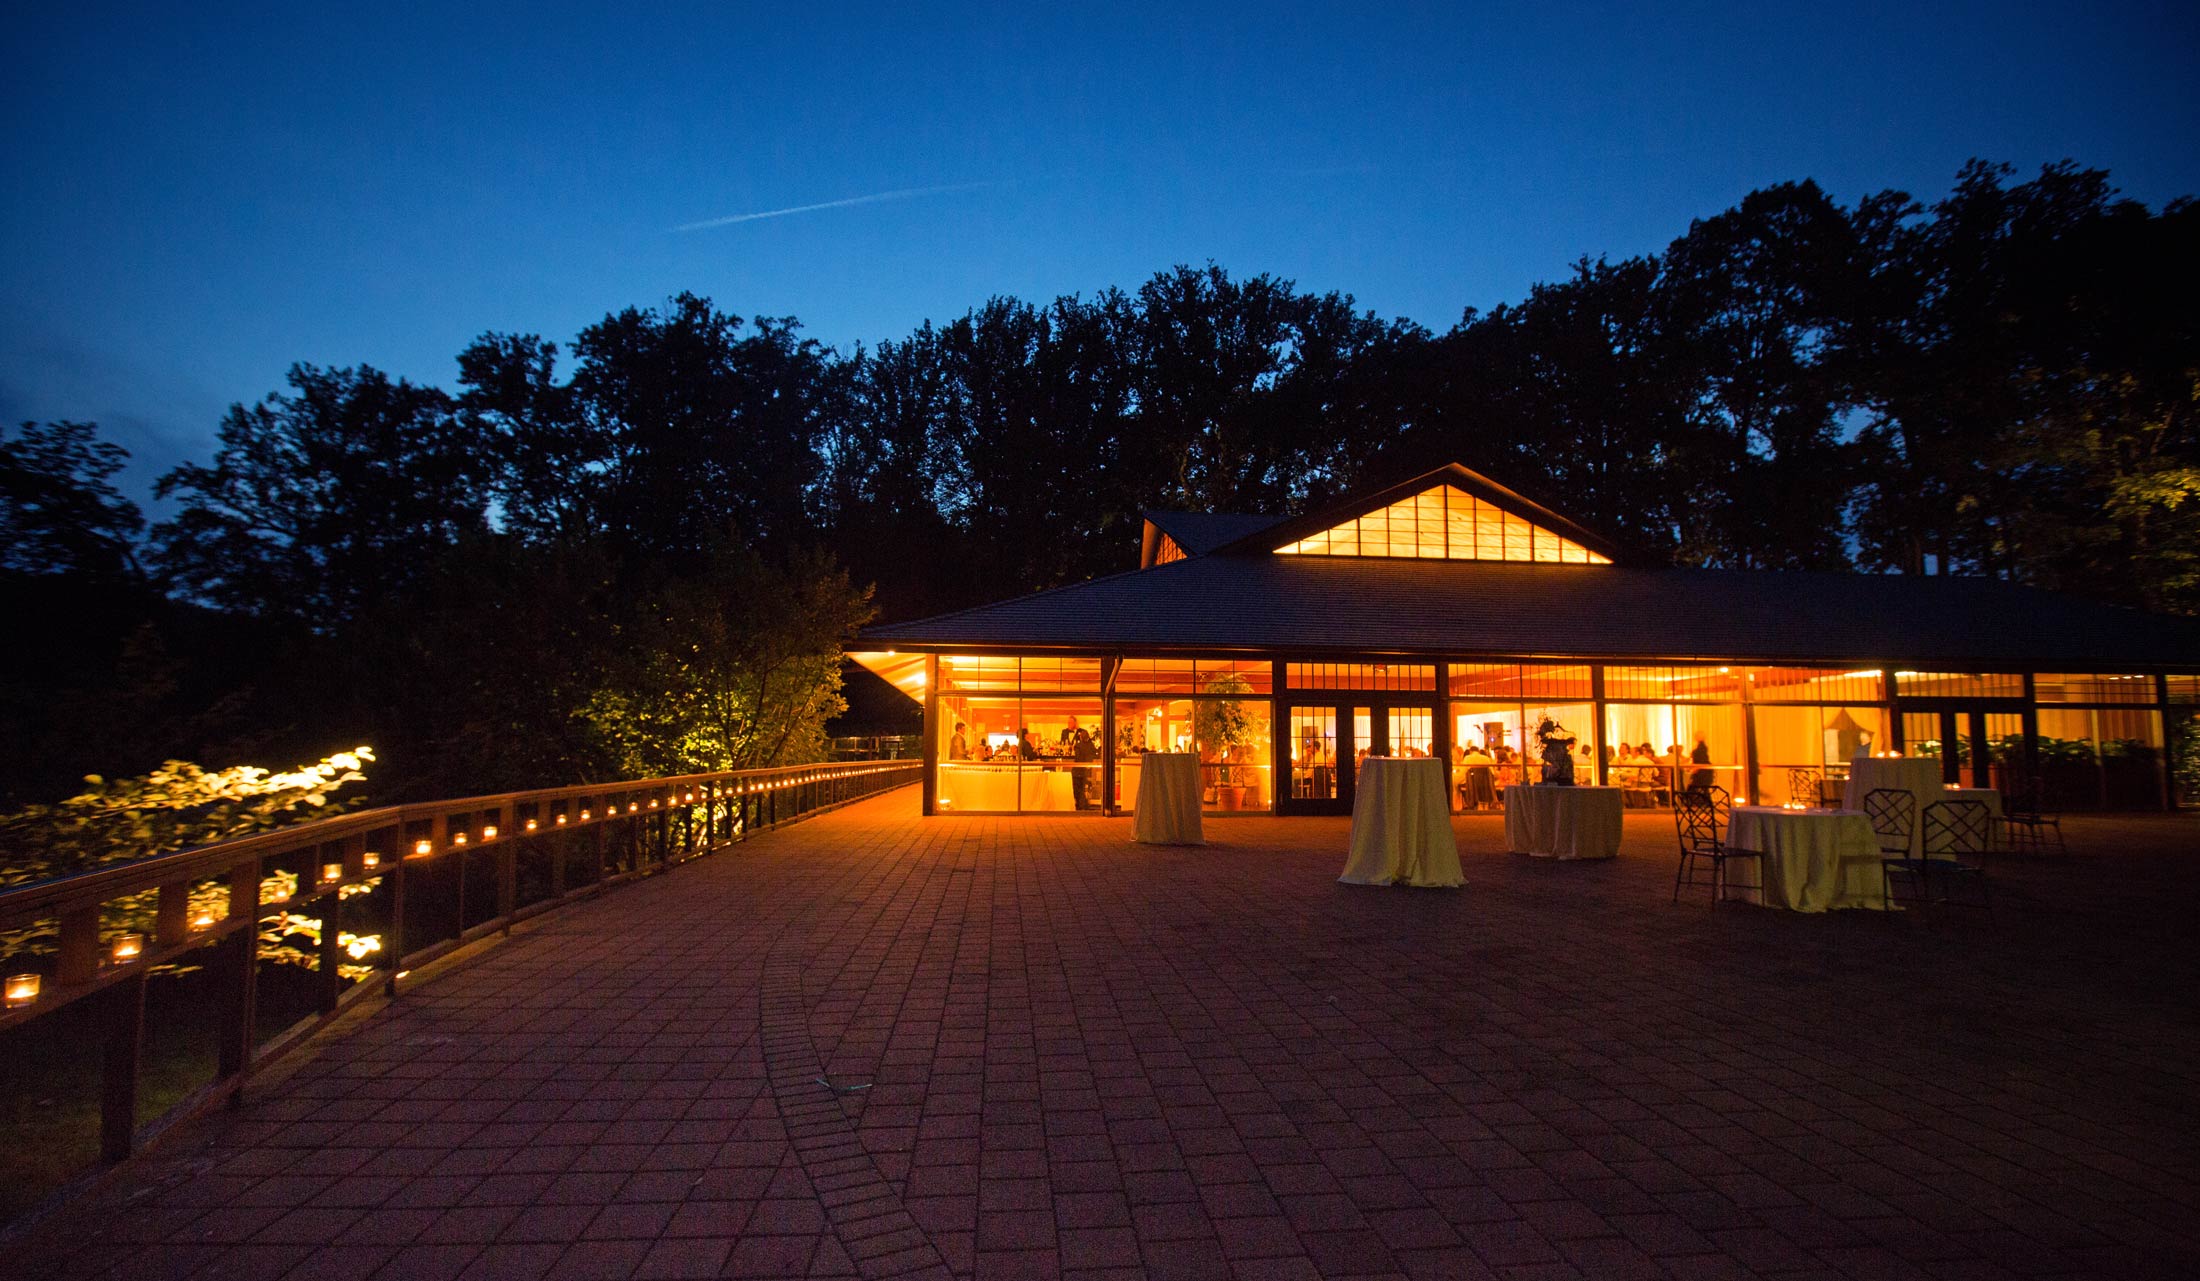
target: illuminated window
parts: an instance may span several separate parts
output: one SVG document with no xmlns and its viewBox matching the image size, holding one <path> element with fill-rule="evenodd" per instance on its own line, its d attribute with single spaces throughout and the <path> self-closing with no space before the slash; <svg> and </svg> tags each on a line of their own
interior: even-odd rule
<svg viewBox="0 0 2200 1281">
<path fill-rule="evenodd" d="M 1610 564 L 1609 558 L 1449 484 L 1432 488 L 1279 549 L 1281 554 L 1529 562 Z"/>
<path fill-rule="evenodd" d="M 1899 671 L 1895 673 L 1898 697 L 1980 698 L 2022 698 L 2023 682 L 2021 675 L 2011 673 L 1950 673 Z"/>
<path fill-rule="evenodd" d="M 1374 664 L 1294 664 L 1287 664 L 1286 680 L 1291 688 L 1303 690 L 1346 690 L 1401 691 L 1433 690 L 1435 686 L 1434 665 Z"/>
<path fill-rule="evenodd" d="M 1156 553 L 1154 563 L 1158 565 L 1186 559 L 1186 554 L 1182 547 L 1169 535 L 1162 533 Z"/>
<path fill-rule="evenodd" d="M 2039 673 L 2034 676 L 2035 698 L 2039 704 L 2151 704 L 2155 702 L 2155 678 L 2147 675 L 2111 674 Z"/>
</svg>

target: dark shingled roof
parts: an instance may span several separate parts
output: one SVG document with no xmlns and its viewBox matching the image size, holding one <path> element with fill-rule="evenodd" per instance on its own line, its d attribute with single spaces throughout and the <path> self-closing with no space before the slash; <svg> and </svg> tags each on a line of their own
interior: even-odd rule
<svg viewBox="0 0 2200 1281">
<path fill-rule="evenodd" d="M 2200 668 L 2200 623 L 2110 607 L 1993 580 L 1918 576 L 1700 570 L 1616 566 L 1230 554 L 1205 555 L 941 616 L 867 629 L 862 644 L 930 647 L 1231 650 L 1687 658 L 2026 665 L 2043 670 L 2111 671 L 2127 666 Z"/>
<path fill-rule="evenodd" d="M 1245 538 L 1283 522 L 1287 517 L 1254 514 L 1165 511 L 1145 511 L 1142 516 L 1175 541 L 1188 555 L 1199 556 Z"/>
</svg>

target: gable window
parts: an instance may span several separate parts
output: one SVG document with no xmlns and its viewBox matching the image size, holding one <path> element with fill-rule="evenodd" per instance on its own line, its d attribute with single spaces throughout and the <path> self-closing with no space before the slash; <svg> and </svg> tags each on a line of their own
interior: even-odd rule
<svg viewBox="0 0 2200 1281">
<path fill-rule="evenodd" d="M 1609 558 L 1452 485 L 1442 485 L 1278 549 L 1279 554 L 1496 561 L 1610 564 Z"/>
</svg>

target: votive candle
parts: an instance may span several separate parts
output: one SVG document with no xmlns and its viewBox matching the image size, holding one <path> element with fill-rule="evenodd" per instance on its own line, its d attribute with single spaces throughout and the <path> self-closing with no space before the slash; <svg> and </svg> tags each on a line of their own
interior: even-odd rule
<svg viewBox="0 0 2200 1281">
<path fill-rule="evenodd" d="M 36 974 L 18 974 L 9 976 L 5 979 L 5 1003 L 8 1008 L 20 1008 L 30 1005 L 38 999 L 42 978 Z"/>
<path fill-rule="evenodd" d="M 112 949 L 113 959 L 117 962 L 128 962 L 136 959 L 142 955 L 144 947 L 144 935 L 135 932 L 121 934 L 115 939 Z"/>
</svg>

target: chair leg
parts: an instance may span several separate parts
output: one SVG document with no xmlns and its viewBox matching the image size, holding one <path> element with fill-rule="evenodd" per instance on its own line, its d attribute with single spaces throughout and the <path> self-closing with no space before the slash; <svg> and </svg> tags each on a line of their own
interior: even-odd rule
<svg viewBox="0 0 2200 1281">
<path fill-rule="evenodd" d="M 1677 904 L 1679 895 L 1689 866 L 1690 858 L 1688 853 L 1682 852 L 1676 872 L 1676 878 L 1672 901 Z"/>
</svg>

